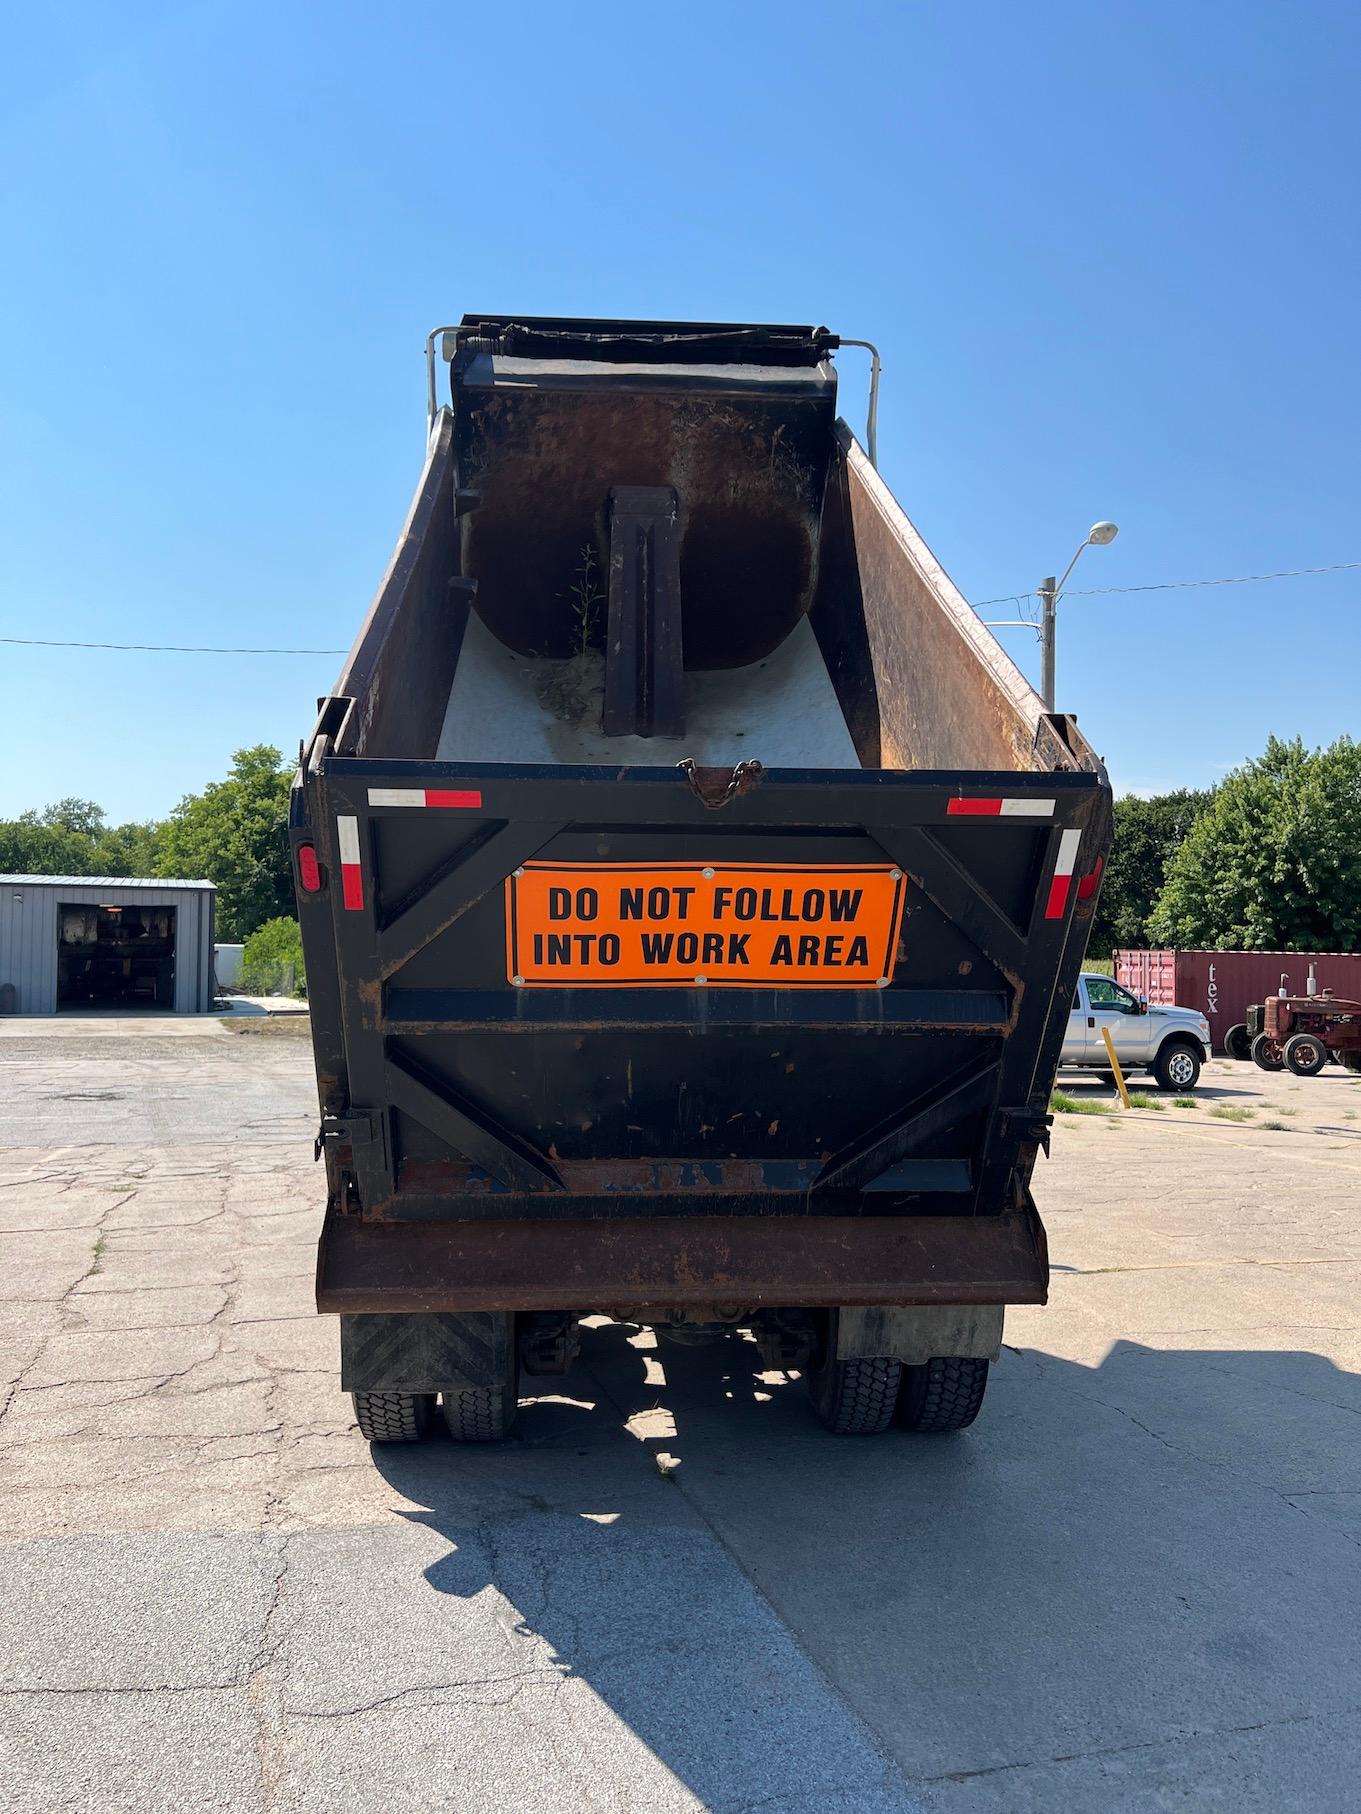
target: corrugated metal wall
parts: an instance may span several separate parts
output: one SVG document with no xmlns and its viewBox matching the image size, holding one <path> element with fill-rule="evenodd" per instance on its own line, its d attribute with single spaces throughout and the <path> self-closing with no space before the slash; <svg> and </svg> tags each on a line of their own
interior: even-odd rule
<svg viewBox="0 0 1361 1814">
<path fill-rule="evenodd" d="M 173 1009 L 178 1013 L 210 1012 L 212 1007 L 213 889 L 118 879 L 0 878 L 0 985 L 13 984 L 18 995 L 14 1011 L 21 1014 L 47 1014 L 56 1012 L 58 980 L 58 909 L 60 905 L 136 905 L 172 907 L 177 911 Z"/>
</svg>

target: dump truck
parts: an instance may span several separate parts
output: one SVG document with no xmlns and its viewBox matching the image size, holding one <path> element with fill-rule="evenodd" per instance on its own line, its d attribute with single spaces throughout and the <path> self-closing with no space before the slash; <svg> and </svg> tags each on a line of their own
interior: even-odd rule
<svg viewBox="0 0 1361 1814">
<path fill-rule="evenodd" d="M 1030 1186 L 1111 833 L 1109 779 L 1070 715 L 1051 714 L 959 593 L 883 482 L 871 457 L 879 362 L 874 353 L 868 454 L 837 412 L 837 353 L 849 343 L 822 327 L 468 315 L 427 342 L 428 438 L 424 469 L 395 551 L 332 695 L 320 702 L 291 794 L 291 843 L 309 987 L 327 1201 L 318 1257 L 317 1308 L 339 1318 L 341 1382 L 370 1441 L 418 1441 L 442 1420 L 460 1441 L 503 1438 L 525 1392 L 571 1366 L 584 1317 L 606 1316 L 682 1340 L 754 1338 L 757 1367 L 802 1376 L 815 1413 L 833 1433 L 960 1430 L 977 1415 L 1008 1305 L 1045 1302 L 1048 1250 Z"/>
</svg>

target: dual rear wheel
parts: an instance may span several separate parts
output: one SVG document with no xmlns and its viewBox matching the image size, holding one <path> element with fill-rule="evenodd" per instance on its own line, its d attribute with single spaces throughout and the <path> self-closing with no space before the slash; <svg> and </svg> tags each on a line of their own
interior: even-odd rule
<svg viewBox="0 0 1361 1814">
<path fill-rule="evenodd" d="M 825 1360 L 805 1374 L 810 1400 L 825 1428 L 838 1435 L 875 1435 L 895 1425 L 927 1435 L 961 1431 L 973 1423 L 981 1408 L 989 1372 L 988 1360 L 944 1356 L 913 1366 L 888 1357 Z M 502 1440 L 511 1430 L 518 1404 L 518 1377 L 495 1386 L 416 1394 L 391 1391 L 359 1391 L 351 1394 L 361 1435 L 371 1443 L 418 1443 L 430 1435 L 441 1410 L 450 1437 L 459 1442 L 488 1443 Z"/>
<path fill-rule="evenodd" d="M 502 1440 L 509 1432 L 517 1410 L 517 1383 L 509 1382 L 500 1387 L 456 1390 L 439 1395 L 375 1391 L 356 1392 L 351 1395 L 361 1435 L 370 1442 L 407 1443 L 422 1441 L 432 1432 L 439 1407 L 450 1436 L 456 1441 L 485 1443 Z"/>
<path fill-rule="evenodd" d="M 868 1435 L 883 1433 L 892 1424 L 923 1434 L 941 1434 L 963 1430 L 973 1423 L 981 1408 L 989 1374 L 988 1360 L 943 1355 L 918 1366 L 883 1357 L 825 1361 L 806 1375 L 810 1400 L 821 1421 L 833 1434 Z"/>
</svg>

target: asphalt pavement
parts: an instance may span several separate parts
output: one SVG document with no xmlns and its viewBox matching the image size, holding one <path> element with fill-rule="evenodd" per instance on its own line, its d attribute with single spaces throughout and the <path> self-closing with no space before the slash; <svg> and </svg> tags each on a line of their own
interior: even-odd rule
<svg viewBox="0 0 1361 1814">
<path fill-rule="evenodd" d="M 0 1527 L 6 1591 L 0 1604 L 0 1808 L 120 1810 L 713 1810 L 717 1814 L 1011 1814 L 1015 1810 L 1352 1810 L 1361 1766 L 1361 1341 L 1357 1334 L 1361 1080 L 1332 1069 L 1308 1084 L 1217 1061 L 1191 1108 L 1061 1116 L 1036 1184 L 1056 1266 L 1050 1307 L 1013 1313 L 980 1423 L 959 1438 L 833 1439 L 812 1422 L 798 1381 L 764 1374 L 749 1340 L 684 1349 L 610 1322 L 591 1327 L 574 1374 L 524 1403 L 513 1441 L 501 1450 L 368 1448 L 339 1392 L 336 1329 L 310 1306 L 322 1184 L 309 1147 L 317 1116 L 306 1040 L 229 1033 L 217 1023 L 12 1023 L 0 1030 Z M 1094 1084 L 1073 1083 L 1078 1101 L 1110 1103 Z"/>
</svg>

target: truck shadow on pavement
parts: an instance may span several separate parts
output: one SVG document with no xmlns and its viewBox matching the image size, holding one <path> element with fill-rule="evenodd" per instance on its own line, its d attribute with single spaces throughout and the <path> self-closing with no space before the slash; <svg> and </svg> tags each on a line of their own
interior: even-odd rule
<svg viewBox="0 0 1361 1814">
<path fill-rule="evenodd" d="M 947 1807 L 1127 1806 L 1206 1771 L 1218 1795 L 1239 1768 L 1258 1793 L 1280 1773 L 1280 1805 L 1299 1805 L 1296 1776 L 1345 1752 L 1352 1772 L 1361 1762 L 1355 1683 L 1361 1678 L 1361 1444 L 1361 1380 L 1312 1352 L 1171 1350 L 1118 1342 L 1096 1368 L 1030 1350 L 1004 1350 L 978 1425 L 958 1437 L 831 1438 L 813 1421 L 798 1380 L 759 1375 L 757 1349 L 745 1340 L 641 1355 L 621 1325 L 588 1330 L 581 1364 L 559 1394 L 525 1402 L 514 1441 L 503 1450 L 373 1450 L 383 1476 L 420 1509 L 402 1514 L 450 1546 L 420 1571 L 431 1590 L 467 1599 L 493 1589 L 513 1607 L 527 1668 L 582 1680 L 708 1808 L 907 1809 L 918 1794 Z M 1207 1753 L 1228 1733 L 1241 1735 L 1231 1756 Z M 1108 1793 L 1114 1757 L 1123 1787 Z"/>
</svg>

